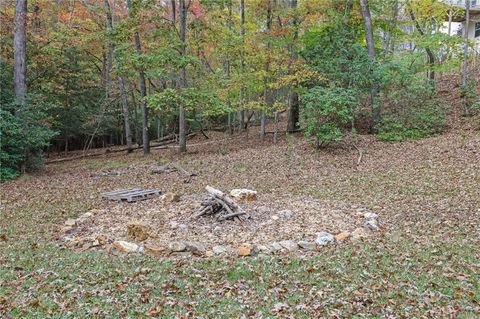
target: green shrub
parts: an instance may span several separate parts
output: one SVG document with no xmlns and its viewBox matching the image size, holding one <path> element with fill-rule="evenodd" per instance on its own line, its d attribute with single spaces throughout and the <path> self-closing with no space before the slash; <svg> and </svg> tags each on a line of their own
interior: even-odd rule
<svg viewBox="0 0 480 319">
<path fill-rule="evenodd" d="M 343 136 L 342 130 L 348 122 L 352 120 L 353 109 L 357 104 L 356 93 L 352 90 L 341 88 L 334 88 L 315 87 L 310 89 L 303 95 L 302 99 L 304 107 L 301 113 L 301 119 L 302 123 L 305 127 L 305 134 L 316 138 L 317 147 L 329 142 L 340 140 Z"/>
<path fill-rule="evenodd" d="M 441 133 L 445 124 L 445 115 L 441 107 L 428 106 L 420 109 L 409 108 L 404 114 L 398 115 L 388 114 L 383 116 L 381 125 L 378 129 L 378 138 L 385 141 L 394 141 L 392 142 L 403 141 L 409 139 L 418 139 Z"/>
<path fill-rule="evenodd" d="M 42 164 L 42 150 L 49 144 L 49 140 L 57 134 L 51 128 L 52 119 L 47 112 L 55 106 L 45 102 L 38 96 L 28 96 L 26 103 L 22 105 L 14 102 L 6 103 L 0 110 L 0 139 L 1 143 L 0 154 L 0 179 L 3 181 L 16 177 L 20 172 L 22 165 L 28 170 L 38 169 Z"/>
</svg>

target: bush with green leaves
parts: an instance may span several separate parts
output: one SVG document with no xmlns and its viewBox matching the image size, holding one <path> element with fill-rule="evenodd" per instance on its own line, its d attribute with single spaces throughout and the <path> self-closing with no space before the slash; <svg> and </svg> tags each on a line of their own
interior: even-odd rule
<svg viewBox="0 0 480 319">
<path fill-rule="evenodd" d="M 378 136 L 381 140 L 390 141 L 401 141 L 409 139 L 419 139 L 440 133 L 443 129 L 445 124 L 445 113 L 446 107 L 441 105 L 440 101 L 435 98 L 436 94 L 434 85 L 426 79 L 423 73 L 423 66 L 418 60 L 413 57 L 404 57 L 401 59 L 393 59 L 384 61 L 378 65 L 377 71 L 377 76 L 381 79 L 380 84 L 380 100 L 383 110 L 382 120 L 377 128 Z"/>
<path fill-rule="evenodd" d="M 340 88 L 336 87 L 331 88 L 320 87 L 318 86 L 308 90 L 302 97 L 304 107 L 301 113 L 301 120 L 307 136 L 315 137 L 317 148 L 326 143 L 340 140 L 343 136 L 343 130 L 346 124 L 352 120 L 353 110 L 358 102 L 355 91 L 351 89 Z"/>
<path fill-rule="evenodd" d="M 0 179 L 3 181 L 16 177 L 20 172 L 22 165 L 28 170 L 38 169 L 42 164 L 42 160 L 41 156 L 43 149 L 49 145 L 49 140 L 57 134 L 50 128 L 53 121 L 48 112 L 55 106 L 45 102 L 38 96 L 30 95 L 24 104 L 14 103 L 16 102 L 5 103 L 0 110 L 0 138 L 1 142 L 0 157 Z"/>
<path fill-rule="evenodd" d="M 206 119 L 213 118 L 224 115 L 231 111 L 229 107 L 221 101 L 215 92 L 205 89 L 201 90 L 194 87 L 182 89 L 183 90 L 170 89 L 166 89 L 160 92 L 147 97 L 147 102 L 150 108 L 160 115 L 161 118 L 171 118 L 171 120 L 175 120 L 175 115 L 173 118 L 171 114 L 176 114 L 178 106 L 183 106 L 186 111 L 187 121 L 191 127 L 199 126 L 200 129 L 202 126 L 201 122 Z"/>
<path fill-rule="evenodd" d="M 401 114 L 387 114 L 383 116 L 381 125 L 378 129 L 378 136 L 381 140 L 397 142 L 409 139 L 418 139 L 441 133 L 445 125 L 446 118 L 442 107 L 434 105 L 427 105 L 427 106 L 416 108 L 409 108 Z"/>
<path fill-rule="evenodd" d="M 343 136 L 343 132 L 356 115 L 360 100 L 369 95 L 374 72 L 374 67 L 365 48 L 360 44 L 362 25 L 350 25 L 341 20 L 334 20 L 311 30 L 302 37 L 304 48 L 302 53 L 309 68 L 321 75 L 304 84 L 303 93 L 301 97 L 303 106 L 300 116 L 307 136 L 315 137 L 317 147 L 329 142 L 341 140 Z"/>
</svg>

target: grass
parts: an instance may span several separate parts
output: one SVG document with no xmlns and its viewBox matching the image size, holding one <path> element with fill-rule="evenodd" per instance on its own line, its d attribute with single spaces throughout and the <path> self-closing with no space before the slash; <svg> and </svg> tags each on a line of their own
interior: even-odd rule
<svg viewBox="0 0 480 319">
<path fill-rule="evenodd" d="M 322 314 L 327 317 L 337 314 L 343 317 L 376 318 L 394 314 L 401 317 L 422 316 L 435 306 L 437 313 L 433 317 L 447 316 L 447 312 L 454 309 L 458 318 L 473 318 L 480 299 L 480 273 L 474 267 L 480 258 L 478 247 L 473 244 L 443 243 L 427 249 L 403 238 L 392 247 L 390 243 L 373 244 L 339 248 L 330 248 L 324 253 L 310 259 L 267 257 L 254 259 L 190 261 L 181 262 L 161 261 L 142 256 L 120 257 L 93 252 L 76 254 L 49 243 L 32 247 L 33 242 L 18 242 L 3 250 L 0 291 L 2 310 L 7 317 L 43 318 L 47 317 L 68 318 L 88 317 L 92 315 L 108 318 L 122 316 L 145 317 L 151 312 L 163 318 L 173 318 L 177 314 L 193 313 L 198 316 L 234 318 L 246 313 L 252 315 L 275 316 L 275 304 L 281 302 L 289 305 L 281 314 L 310 319 L 313 314 Z M 398 248 L 409 254 L 396 254 Z"/>
</svg>

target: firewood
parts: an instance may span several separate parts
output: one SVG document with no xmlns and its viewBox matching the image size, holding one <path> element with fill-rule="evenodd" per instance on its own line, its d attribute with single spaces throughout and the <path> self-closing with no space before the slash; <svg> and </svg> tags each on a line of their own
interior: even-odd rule
<svg viewBox="0 0 480 319">
<path fill-rule="evenodd" d="M 197 218 L 208 215 L 216 217 L 216 220 L 220 221 L 229 220 L 245 220 L 250 218 L 250 215 L 243 210 L 236 202 L 227 195 L 221 191 L 210 186 L 206 186 L 206 190 L 208 194 L 206 198 L 202 201 L 201 206 L 196 213 L 192 218 Z"/>
</svg>

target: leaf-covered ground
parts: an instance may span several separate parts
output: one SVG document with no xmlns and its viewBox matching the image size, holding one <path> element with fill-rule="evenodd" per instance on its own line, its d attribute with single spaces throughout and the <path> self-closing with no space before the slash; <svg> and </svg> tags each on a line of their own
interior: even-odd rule
<svg viewBox="0 0 480 319">
<path fill-rule="evenodd" d="M 317 152 L 300 136 L 281 140 L 277 145 L 258 145 L 254 137 L 237 136 L 231 139 L 219 134 L 206 144 L 199 138 L 186 156 L 178 156 L 174 150 L 157 150 L 145 158 L 138 154 L 86 159 L 47 166 L 46 171 L 1 184 L 0 253 L 0 318 L 146 318 L 150 317 L 171 318 L 268 318 L 279 317 L 302 318 L 477 318 L 480 311 L 480 133 L 473 130 L 462 130 L 427 139 L 396 144 L 382 143 L 371 137 L 362 136 Z M 58 246 L 58 223 L 106 204 L 98 196 L 100 191 L 132 186 L 155 187 L 187 194 L 201 194 L 207 184 L 226 190 L 238 187 L 252 188 L 272 199 L 290 194 L 312 198 L 326 204 L 341 203 L 372 209 L 380 215 L 381 232 L 364 242 L 326 247 L 312 257 L 290 256 L 286 255 L 250 258 L 163 260 L 145 256 L 118 256 L 93 251 L 77 252 Z M 198 175 L 188 184 L 174 174 L 152 174 L 141 167 L 174 163 Z M 357 165 L 358 154 L 352 143 L 364 151 L 362 163 Z M 139 170 L 117 175 L 104 173 L 130 170 L 138 166 Z"/>
</svg>

